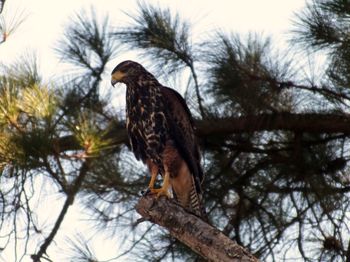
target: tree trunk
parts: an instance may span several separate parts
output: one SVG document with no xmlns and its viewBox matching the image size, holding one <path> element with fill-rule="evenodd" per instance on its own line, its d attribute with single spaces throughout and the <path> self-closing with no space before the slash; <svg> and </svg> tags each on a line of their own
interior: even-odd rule
<svg viewBox="0 0 350 262">
<path fill-rule="evenodd" d="M 227 237 L 217 229 L 206 223 L 198 217 L 185 211 L 183 208 L 172 201 L 164 197 L 158 199 L 153 195 L 149 195 L 141 198 L 136 206 L 136 210 L 143 218 L 159 225 L 167 229 L 171 235 L 179 240 L 208 261 L 227 261 L 236 262 L 240 261 L 247 262 L 255 262 L 259 261 L 245 249 Z"/>
</svg>

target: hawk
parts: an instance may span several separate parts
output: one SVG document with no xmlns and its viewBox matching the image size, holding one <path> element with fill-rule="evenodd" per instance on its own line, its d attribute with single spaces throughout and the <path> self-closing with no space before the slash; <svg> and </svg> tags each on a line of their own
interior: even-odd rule
<svg viewBox="0 0 350 262">
<path fill-rule="evenodd" d="M 154 76 L 138 63 L 133 61 L 124 61 L 117 65 L 112 72 L 111 77 L 111 84 L 114 85 L 119 82 L 126 84 L 127 88 L 126 93 L 126 126 L 128 134 L 130 146 L 136 158 L 143 161 L 148 167 L 151 174 L 149 186 L 149 192 L 159 196 L 164 195 L 171 198 L 171 192 L 176 200 L 185 208 L 191 211 L 198 216 L 205 217 L 204 209 L 201 204 L 202 195 L 201 184 L 203 180 L 203 172 L 200 163 L 200 154 L 198 145 L 195 137 L 193 120 L 189 109 L 185 101 L 179 93 L 172 89 L 161 85 Z M 163 177 L 163 184 L 161 188 L 155 188 L 154 186 L 156 179 L 159 174 Z"/>
</svg>

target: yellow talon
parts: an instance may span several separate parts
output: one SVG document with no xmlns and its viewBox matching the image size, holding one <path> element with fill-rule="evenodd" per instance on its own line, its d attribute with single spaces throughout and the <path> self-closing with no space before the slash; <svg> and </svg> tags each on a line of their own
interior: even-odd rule
<svg viewBox="0 0 350 262">
<path fill-rule="evenodd" d="M 157 194 L 157 198 L 158 198 L 163 195 L 169 198 L 171 197 L 170 193 L 169 192 L 169 185 L 170 187 L 169 178 L 169 173 L 165 173 L 164 180 L 163 184 L 161 188 L 157 189 L 154 188 L 154 184 L 156 176 L 152 175 L 151 180 L 149 184 L 149 190 L 151 194 Z"/>
</svg>

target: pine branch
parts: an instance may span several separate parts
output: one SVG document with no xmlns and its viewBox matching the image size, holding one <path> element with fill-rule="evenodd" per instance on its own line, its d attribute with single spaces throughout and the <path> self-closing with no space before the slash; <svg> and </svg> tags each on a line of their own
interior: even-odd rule
<svg viewBox="0 0 350 262">
<path fill-rule="evenodd" d="M 323 114 L 313 113 L 297 114 L 284 112 L 282 113 L 264 114 L 250 115 L 239 117 L 216 118 L 211 120 L 195 121 L 195 124 L 197 128 L 197 136 L 202 137 L 210 135 L 227 135 L 235 133 L 269 131 L 282 130 L 296 132 L 301 132 L 318 134 L 327 133 L 337 133 L 350 134 L 350 115 L 346 114 Z"/>
<path fill-rule="evenodd" d="M 152 58 L 155 58 L 154 63 L 158 69 L 166 70 L 169 73 L 177 71 L 185 65 L 191 64 L 194 59 L 190 36 L 190 28 L 187 22 L 183 21 L 177 13 L 173 15 L 169 9 L 165 9 L 139 2 L 138 11 L 137 15 L 130 15 L 133 21 L 131 26 L 126 27 L 116 31 L 114 35 L 117 41 L 130 47 L 137 48 L 145 51 L 145 55 Z"/>
<path fill-rule="evenodd" d="M 112 140 L 112 142 L 110 146 L 116 146 L 127 143 L 127 135 L 124 123 L 117 123 L 107 132 L 102 132 L 100 133 L 105 133 L 103 140 Z M 74 135 L 69 135 L 61 137 L 53 142 L 54 147 L 53 151 L 58 153 L 70 150 L 78 150 L 82 149 L 81 145 L 80 144 Z"/>
<path fill-rule="evenodd" d="M 92 8 L 90 14 L 83 10 L 81 14 L 77 14 L 72 23 L 66 29 L 63 40 L 58 43 L 56 50 L 66 62 L 71 63 L 83 69 L 87 70 L 90 75 L 94 77 L 100 78 L 106 64 L 112 58 L 115 53 L 115 47 L 113 41 L 109 38 L 110 32 L 108 31 L 109 25 L 109 17 L 105 16 L 104 20 L 100 22 L 98 20 L 95 12 Z"/>
<path fill-rule="evenodd" d="M 195 86 L 195 92 L 198 104 L 198 106 L 201 116 L 204 117 L 205 115 L 205 111 L 203 105 L 203 99 L 201 95 L 200 96 L 199 84 L 197 74 L 194 67 L 193 62 L 192 60 L 191 63 L 188 65 L 191 71 L 192 76 L 194 80 Z"/>
<path fill-rule="evenodd" d="M 315 1 L 311 4 L 307 4 L 307 8 L 301 14 L 297 15 L 297 19 L 295 22 L 295 28 L 292 33 L 296 34 L 292 40 L 293 43 L 299 43 L 303 45 L 303 49 L 305 46 L 313 48 L 317 50 L 320 49 L 333 47 L 342 43 L 345 33 L 342 29 L 342 25 L 345 24 L 340 22 L 338 17 L 330 10 L 326 6 L 324 1 Z"/>
<path fill-rule="evenodd" d="M 283 113 L 276 113 L 272 114 L 261 114 L 238 117 L 214 118 L 195 121 L 196 130 L 196 134 L 200 139 L 209 136 L 228 135 L 237 133 L 270 131 L 281 130 L 294 132 L 317 133 L 333 133 L 350 134 L 350 115 L 342 114 L 327 114 L 307 113 L 303 114 Z M 124 124 L 120 123 L 105 134 L 105 139 L 112 139 L 113 141 L 111 146 L 117 146 L 128 143 L 126 130 Z M 75 150 L 82 149 L 74 136 L 70 135 L 59 138 L 53 142 L 55 143 L 57 152 L 63 152 L 69 150 Z"/>
<path fill-rule="evenodd" d="M 73 204 L 75 197 L 79 190 L 88 172 L 89 165 L 89 161 L 87 160 L 88 161 L 84 162 L 80 170 L 80 172 L 70 190 L 68 194 L 65 202 L 60 213 L 52 230 L 48 236 L 40 247 L 39 251 L 31 256 L 33 262 L 40 262 L 42 257 L 46 254 L 47 249 L 52 242 L 58 231 L 70 206 Z"/>
<path fill-rule="evenodd" d="M 188 213 L 181 207 L 169 200 L 163 197 L 156 200 L 154 196 L 150 195 L 141 198 L 136 206 L 136 210 L 140 215 L 148 220 L 161 226 L 169 230 L 170 234 L 181 242 L 206 259 L 210 261 L 236 261 L 255 262 L 260 260 L 257 259 L 245 249 L 227 237 L 225 235 L 215 228 L 206 223 L 196 216 Z"/>
<path fill-rule="evenodd" d="M 282 88 L 275 81 L 284 82 L 293 78 L 292 61 L 287 58 L 287 54 L 283 54 L 283 56 L 274 50 L 270 38 L 264 38 L 258 35 L 249 34 L 245 40 L 237 35 L 229 35 L 219 32 L 216 40 L 208 44 L 207 58 L 208 64 L 209 86 L 208 93 L 214 95 L 215 99 L 218 104 L 222 103 L 226 110 L 230 112 L 239 112 L 245 114 L 254 114 L 263 112 L 288 111 L 292 108 L 292 102 L 290 97 L 281 92 Z"/>
<path fill-rule="evenodd" d="M 10 9 L 8 8 L 4 9 L 5 1 L 6 0 L 0 0 L 0 44 L 4 43 L 8 38 L 10 36 L 18 29 L 25 20 L 27 16 L 24 11 L 16 11 L 15 13 L 11 14 L 6 11 Z"/>
<path fill-rule="evenodd" d="M 198 108 L 202 117 L 205 117 L 205 112 L 198 79 L 194 64 L 195 58 L 194 49 L 191 40 L 190 28 L 189 24 L 180 17 L 179 14 L 172 14 L 170 9 L 162 9 L 158 7 L 139 2 L 139 14 L 130 16 L 133 20 L 133 25 L 119 30 L 114 33 L 116 40 L 125 45 L 143 50 L 144 55 L 152 59 L 157 71 L 166 71 L 170 74 L 177 71 L 185 66 L 189 68 L 194 81 L 194 85 L 195 93 L 198 104 Z"/>
</svg>

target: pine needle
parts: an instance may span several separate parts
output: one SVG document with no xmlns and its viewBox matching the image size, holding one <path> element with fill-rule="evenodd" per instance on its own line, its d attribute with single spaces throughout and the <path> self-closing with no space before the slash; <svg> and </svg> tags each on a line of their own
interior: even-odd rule
<svg viewBox="0 0 350 262">
<path fill-rule="evenodd" d="M 7 12 L 8 8 L 6 7 L 5 11 L 0 15 L 0 44 L 6 41 L 7 41 L 8 37 L 12 35 L 23 23 L 27 18 L 29 16 L 22 10 L 23 11 L 18 11 L 18 10 L 13 14 L 11 14 Z M 2 7 L 0 2 L 0 8 Z"/>
<path fill-rule="evenodd" d="M 112 141 L 109 139 L 104 139 L 104 134 L 108 131 L 101 131 L 96 122 L 95 123 L 96 118 L 92 115 L 90 115 L 94 113 L 88 113 L 86 112 L 81 114 L 78 118 L 76 123 L 72 126 L 72 130 L 75 135 L 77 140 L 84 149 L 85 154 L 82 155 L 82 157 L 87 157 L 98 156 L 101 150 L 105 150 L 111 148 Z"/>
<path fill-rule="evenodd" d="M 23 91 L 22 96 L 21 103 L 19 104 L 22 111 L 26 112 L 30 116 L 40 119 L 45 118 L 50 118 L 54 113 L 57 107 L 57 102 L 56 98 L 53 93 L 47 86 L 34 85 L 33 87 L 27 88 Z"/>
</svg>

